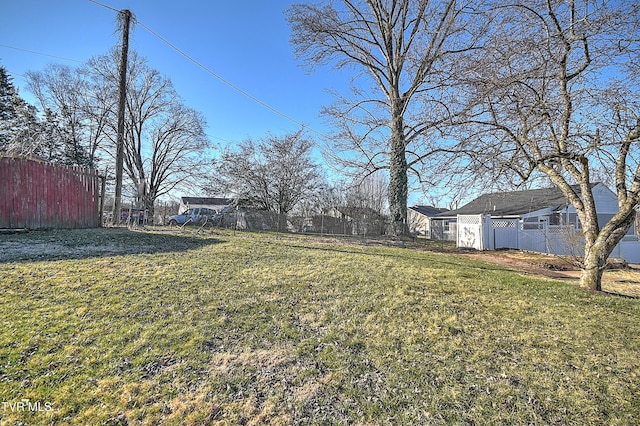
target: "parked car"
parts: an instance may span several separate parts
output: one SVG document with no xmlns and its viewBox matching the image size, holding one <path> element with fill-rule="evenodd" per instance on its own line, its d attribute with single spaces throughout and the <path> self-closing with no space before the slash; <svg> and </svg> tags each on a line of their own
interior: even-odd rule
<svg viewBox="0 0 640 426">
<path fill-rule="evenodd" d="M 217 214 L 216 210 L 207 208 L 192 208 L 179 215 L 171 216 L 168 223 L 171 226 L 181 225 L 188 224 L 201 225 L 205 223 L 212 223 L 216 221 Z"/>
</svg>

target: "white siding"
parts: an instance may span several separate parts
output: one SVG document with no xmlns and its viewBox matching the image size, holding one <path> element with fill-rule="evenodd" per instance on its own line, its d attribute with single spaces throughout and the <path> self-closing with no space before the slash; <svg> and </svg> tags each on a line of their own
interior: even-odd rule
<svg viewBox="0 0 640 426">
<path fill-rule="evenodd" d="M 408 210 L 408 219 L 409 229 L 411 233 L 415 233 L 429 237 L 430 237 L 430 231 L 429 224 L 430 222 L 428 217 L 410 208 Z"/>
<path fill-rule="evenodd" d="M 609 189 L 601 183 L 598 183 L 592 190 L 596 207 L 597 212 L 600 214 L 614 214 L 619 211 L 618 204 L 617 196 Z"/>
</svg>

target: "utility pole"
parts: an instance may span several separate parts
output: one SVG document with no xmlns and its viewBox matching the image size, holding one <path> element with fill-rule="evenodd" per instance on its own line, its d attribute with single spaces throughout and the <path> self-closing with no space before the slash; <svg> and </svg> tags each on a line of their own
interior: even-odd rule
<svg viewBox="0 0 640 426">
<path fill-rule="evenodd" d="M 132 14 L 128 9 L 119 11 L 118 19 L 122 26 L 122 37 L 121 56 L 119 66 L 119 91 L 118 112 L 117 135 L 116 166 L 116 176 L 115 193 L 112 217 L 112 224 L 119 224 L 121 217 L 121 203 L 122 191 L 123 169 L 124 145 L 124 127 L 126 96 L 126 81 L 129 41 L 129 31 Z"/>
</svg>

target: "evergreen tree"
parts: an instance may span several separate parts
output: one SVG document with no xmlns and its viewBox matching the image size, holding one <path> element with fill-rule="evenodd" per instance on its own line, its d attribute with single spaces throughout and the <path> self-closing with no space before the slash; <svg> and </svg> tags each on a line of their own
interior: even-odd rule
<svg viewBox="0 0 640 426">
<path fill-rule="evenodd" d="M 0 122 L 4 124 L 8 120 L 13 116 L 12 100 L 15 93 L 15 89 L 12 83 L 11 78 L 4 67 L 0 66 Z"/>
<path fill-rule="evenodd" d="M 91 165 L 92 162 L 86 150 L 81 144 L 78 135 L 79 125 L 72 114 L 59 113 L 49 108 L 44 108 L 44 114 L 42 118 L 38 117 L 37 108 L 21 98 L 6 68 L 0 66 L 0 153 L 16 155 L 34 156 L 47 161 L 71 165 Z"/>
<path fill-rule="evenodd" d="M 17 90 L 14 85 L 10 76 L 4 67 L 0 66 L 0 151 L 4 152 L 22 154 L 31 154 L 35 145 L 34 140 L 38 132 L 38 126 L 35 107 L 30 105 L 20 97 Z"/>
</svg>

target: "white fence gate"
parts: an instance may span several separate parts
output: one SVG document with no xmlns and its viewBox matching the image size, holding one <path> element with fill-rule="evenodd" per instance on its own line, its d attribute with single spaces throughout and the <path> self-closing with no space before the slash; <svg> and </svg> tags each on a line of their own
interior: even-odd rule
<svg viewBox="0 0 640 426">
<path fill-rule="evenodd" d="M 515 219 L 496 219 L 491 221 L 494 244 L 494 249 L 507 248 L 519 248 L 518 235 L 519 220 Z"/>
<path fill-rule="evenodd" d="M 457 243 L 458 247 L 469 248 L 473 248 L 479 250 L 493 249 L 493 241 L 491 229 L 491 220 L 490 215 L 459 215 L 457 218 Z"/>
</svg>

